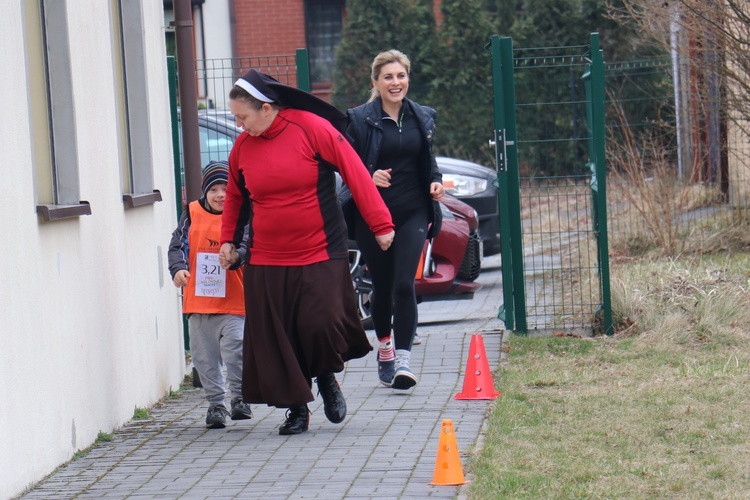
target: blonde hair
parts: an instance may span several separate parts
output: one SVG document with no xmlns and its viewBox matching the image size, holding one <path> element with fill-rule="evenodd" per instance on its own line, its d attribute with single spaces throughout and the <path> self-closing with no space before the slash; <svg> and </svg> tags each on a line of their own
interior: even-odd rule
<svg viewBox="0 0 750 500">
<path fill-rule="evenodd" d="M 399 63 L 404 67 L 407 73 L 407 77 L 410 73 L 410 60 L 404 53 L 394 49 L 393 49 L 379 53 L 374 59 L 371 66 L 371 78 L 372 82 L 376 82 L 384 65 L 392 63 Z M 369 103 L 379 96 L 378 90 L 373 86 L 370 91 Z"/>
</svg>

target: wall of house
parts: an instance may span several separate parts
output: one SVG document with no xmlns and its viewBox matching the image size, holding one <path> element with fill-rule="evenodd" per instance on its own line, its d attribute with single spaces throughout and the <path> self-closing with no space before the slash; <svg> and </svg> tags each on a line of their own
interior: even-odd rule
<svg viewBox="0 0 750 500">
<path fill-rule="evenodd" d="M 236 56 L 232 52 L 232 32 L 229 28 L 230 11 L 229 0 L 212 0 L 203 4 L 203 23 L 204 28 L 222 26 L 224 29 L 212 31 L 209 36 L 206 36 L 204 42 L 206 59 L 226 58 Z"/>
<path fill-rule="evenodd" d="M 236 76 L 232 71 L 229 59 L 237 56 L 233 52 L 233 33 L 231 26 L 230 0 L 213 0 L 192 7 L 194 57 L 199 70 L 196 74 L 196 90 L 200 105 L 208 108 L 227 109 L 227 102 L 228 98 L 224 90 L 228 85 L 230 89 Z M 175 17 L 173 8 L 164 8 L 164 28 L 172 26 Z M 216 86 L 216 80 L 222 73 L 227 75 L 224 85 Z M 203 59 L 212 60 L 208 65 L 204 64 Z M 225 66 L 230 69 L 221 70 Z"/>
<path fill-rule="evenodd" d="M 212 0 L 192 8 L 194 31 L 194 54 L 196 59 L 217 59 L 234 57 L 232 50 L 232 32 L 230 28 L 230 0 Z M 174 9 L 164 9 L 164 26 L 168 27 L 174 20 Z"/>
<path fill-rule="evenodd" d="M 166 251 L 176 220 L 162 3 L 144 0 L 148 87 L 152 138 L 154 187 L 162 192 L 163 202 L 127 210 L 123 204 L 121 131 L 116 96 L 122 83 L 117 81 L 113 49 L 116 45 L 111 10 L 116 2 L 67 2 L 75 114 L 79 174 L 81 199 L 90 202 L 92 215 L 45 223 L 36 213 L 37 193 L 35 170 L 41 164 L 32 142 L 30 112 L 32 101 L 25 9 L 36 0 L 25 0 L 0 4 L 0 64 L 6 72 L 2 80 L 3 111 L 0 115 L 0 146 L 4 163 L 0 210 L 2 214 L 0 310 L 0 499 L 16 495 L 95 442 L 99 432 L 110 432 L 132 419 L 135 407 L 149 407 L 179 385 L 186 371 L 179 298 L 167 272 Z"/>
<path fill-rule="evenodd" d="M 294 54 L 297 49 L 306 48 L 304 13 L 304 0 L 275 0 L 271 2 L 264 0 L 234 0 L 237 30 L 237 56 L 279 55 Z"/>
<path fill-rule="evenodd" d="M 750 128 L 750 121 L 746 120 L 737 109 L 730 109 L 727 124 L 728 187 L 729 203 L 731 207 L 737 208 L 750 206 L 750 136 L 747 132 Z M 730 71 L 738 75 L 744 74 L 742 70 L 730 59 L 727 63 Z M 734 86 L 732 93 L 742 96 L 742 91 L 736 88 L 736 84 L 730 84 Z"/>
<path fill-rule="evenodd" d="M 736 112 L 728 124 L 728 184 L 729 205 L 733 207 L 750 207 L 750 138 L 746 132 L 750 124 L 747 120 L 743 120 Z"/>
</svg>

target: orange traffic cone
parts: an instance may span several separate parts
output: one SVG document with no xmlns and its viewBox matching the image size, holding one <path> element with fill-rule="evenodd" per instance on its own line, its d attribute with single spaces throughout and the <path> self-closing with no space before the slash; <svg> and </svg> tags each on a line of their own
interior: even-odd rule
<svg viewBox="0 0 750 500">
<path fill-rule="evenodd" d="M 429 485 L 441 485 L 454 486 L 468 483 L 464 477 L 458 451 L 457 441 L 453 429 L 452 420 L 448 419 L 443 420 L 433 478 L 433 481 Z"/>
<path fill-rule="evenodd" d="M 486 399 L 495 399 L 501 394 L 495 390 L 489 365 L 484 348 L 483 339 L 481 334 L 473 334 L 471 339 L 469 355 L 462 392 L 456 395 L 454 399 L 475 399 L 479 400 Z"/>
</svg>

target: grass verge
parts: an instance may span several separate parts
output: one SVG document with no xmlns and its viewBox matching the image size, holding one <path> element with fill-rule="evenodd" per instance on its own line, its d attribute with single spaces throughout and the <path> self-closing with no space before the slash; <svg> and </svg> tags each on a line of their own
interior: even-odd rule
<svg viewBox="0 0 750 500">
<path fill-rule="evenodd" d="M 467 465 L 473 480 L 467 491 L 468 498 L 746 498 L 750 489 L 750 350 L 750 255 L 684 259 L 668 259 L 618 266 L 613 269 L 613 303 L 620 330 L 616 336 L 588 339 L 561 337 L 540 338 L 512 337 L 508 364 L 496 372 L 496 388 L 503 394 L 494 405 L 482 449 L 469 458 Z"/>
</svg>

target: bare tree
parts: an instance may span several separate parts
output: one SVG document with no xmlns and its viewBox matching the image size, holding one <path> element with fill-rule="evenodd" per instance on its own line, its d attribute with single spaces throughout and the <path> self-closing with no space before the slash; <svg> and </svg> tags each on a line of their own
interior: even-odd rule
<svg viewBox="0 0 750 500">
<path fill-rule="evenodd" d="M 670 0 L 659 3 L 649 0 L 621 0 L 617 6 L 610 5 L 610 11 L 613 18 L 626 22 L 636 22 L 645 36 L 664 45 L 672 53 L 679 157 L 678 173 L 692 181 L 719 185 L 726 199 L 731 199 L 733 190 L 738 187 L 745 193 L 740 197 L 746 205 L 749 179 L 748 142 L 750 135 L 750 3 L 746 0 Z"/>
</svg>

